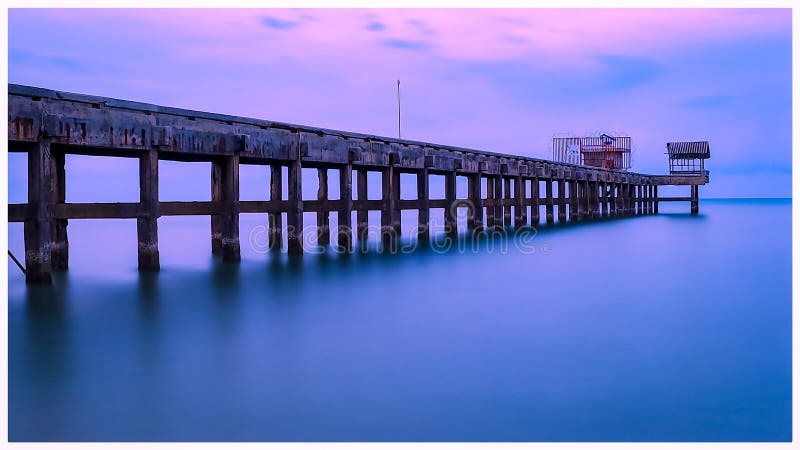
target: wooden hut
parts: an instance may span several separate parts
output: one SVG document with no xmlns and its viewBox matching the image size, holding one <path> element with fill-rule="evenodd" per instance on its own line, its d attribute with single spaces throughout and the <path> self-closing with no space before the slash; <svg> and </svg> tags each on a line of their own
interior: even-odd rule
<svg viewBox="0 0 800 450">
<path fill-rule="evenodd" d="M 671 174 L 705 174 L 704 161 L 710 157 L 710 147 L 708 141 L 697 141 L 695 142 L 668 142 L 666 145 Z"/>
</svg>

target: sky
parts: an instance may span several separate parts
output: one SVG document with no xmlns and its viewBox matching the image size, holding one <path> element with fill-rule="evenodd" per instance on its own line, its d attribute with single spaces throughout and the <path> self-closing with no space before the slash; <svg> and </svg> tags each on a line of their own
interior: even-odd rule
<svg viewBox="0 0 800 450">
<path fill-rule="evenodd" d="M 710 140 L 711 184 L 700 189 L 703 197 L 791 197 L 791 9 L 605 9 L 601 10 L 515 9 L 421 9 L 107 10 L 9 10 L 9 82 L 178 107 L 387 136 L 397 136 L 396 81 L 401 79 L 403 138 L 550 159 L 553 136 L 612 134 L 633 136 L 633 172 L 667 173 L 666 141 Z M 138 197 L 137 161 L 68 156 L 68 201 L 136 201 Z M 208 167 L 162 162 L 161 199 L 205 199 L 190 193 L 209 184 Z M 25 155 L 9 155 L 9 202 L 25 202 Z M 263 191 L 253 170 L 242 170 L 243 198 Z"/>
</svg>

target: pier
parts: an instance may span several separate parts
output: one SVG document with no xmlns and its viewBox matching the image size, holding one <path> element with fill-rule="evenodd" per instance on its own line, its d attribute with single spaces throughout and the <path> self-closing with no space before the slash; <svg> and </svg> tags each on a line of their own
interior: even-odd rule
<svg viewBox="0 0 800 450">
<path fill-rule="evenodd" d="M 419 239 L 430 239 L 430 209 L 444 208 L 445 234 L 477 233 L 496 227 L 532 227 L 658 213 L 659 202 L 688 201 L 692 215 L 699 211 L 699 187 L 709 182 L 707 170 L 674 171 L 667 175 L 651 175 L 436 144 L 174 108 L 19 85 L 9 84 L 8 151 L 28 153 L 28 202 L 8 205 L 8 222 L 24 222 L 26 283 L 51 283 L 51 272 L 68 269 L 68 221 L 78 219 L 137 219 L 138 269 L 151 272 L 159 269 L 158 217 L 181 215 L 210 215 L 211 251 L 227 261 L 240 260 L 239 219 L 240 213 L 263 213 L 266 217 L 270 248 L 281 250 L 285 234 L 288 254 L 303 253 L 304 212 L 315 212 L 318 244 L 333 244 L 338 252 L 352 252 L 354 241 L 366 239 L 369 211 L 380 211 L 381 241 L 391 243 L 401 235 L 401 210 L 418 210 Z M 67 154 L 138 158 L 140 201 L 131 203 L 68 203 L 65 194 L 65 158 Z M 211 201 L 159 201 L 158 161 L 211 162 Z M 239 169 L 242 164 L 270 166 L 269 200 L 243 202 L 239 197 Z M 303 169 L 315 169 L 320 185 L 315 199 L 302 199 Z M 415 174 L 417 199 L 400 199 L 401 174 Z M 381 198 L 373 201 L 367 198 L 368 171 L 381 173 Z M 689 186 L 687 197 L 659 197 L 657 187 L 666 185 Z M 445 198 L 429 198 L 429 176 L 444 176 Z M 328 198 L 328 175 L 331 170 L 339 171 L 339 199 Z M 459 230 L 456 214 L 460 207 L 467 211 L 467 230 Z M 697 157 L 694 147 L 676 146 L 685 158 Z M 457 182 L 467 180 L 467 197 L 457 198 Z M 330 212 L 337 212 L 336 236 L 331 236 Z M 283 200 L 284 171 L 288 188 Z"/>
</svg>

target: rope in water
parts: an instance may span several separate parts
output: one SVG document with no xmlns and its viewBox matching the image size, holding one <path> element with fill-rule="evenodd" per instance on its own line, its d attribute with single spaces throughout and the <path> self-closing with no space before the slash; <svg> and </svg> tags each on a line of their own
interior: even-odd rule
<svg viewBox="0 0 800 450">
<path fill-rule="evenodd" d="M 22 272 L 24 275 L 26 272 L 26 271 L 22 264 L 20 262 L 13 254 L 9 248 L 8 253 L 11 258 L 16 264 Z"/>
</svg>

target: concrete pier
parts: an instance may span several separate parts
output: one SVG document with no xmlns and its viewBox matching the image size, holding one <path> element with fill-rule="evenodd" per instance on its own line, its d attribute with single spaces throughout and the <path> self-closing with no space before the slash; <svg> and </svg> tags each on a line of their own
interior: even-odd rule
<svg viewBox="0 0 800 450">
<path fill-rule="evenodd" d="M 460 232 L 457 221 L 458 207 L 468 210 L 467 231 L 478 232 L 489 228 L 540 226 L 540 204 L 545 206 L 545 223 L 551 225 L 658 212 L 659 201 L 688 201 L 692 215 L 699 213 L 699 186 L 708 183 L 708 173 L 680 175 L 648 175 L 464 148 L 195 111 L 9 84 L 9 151 L 28 153 L 28 203 L 8 205 L 9 222 L 24 222 L 26 275 L 27 283 L 51 283 L 51 271 L 68 269 L 69 249 L 67 226 L 70 220 L 114 218 L 137 220 L 138 269 L 146 271 L 159 270 L 158 219 L 165 216 L 198 215 L 211 217 L 211 251 L 227 261 L 240 261 L 239 213 L 259 213 L 267 215 L 269 248 L 281 251 L 285 238 L 291 255 L 304 252 L 303 212 L 316 213 L 317 245 L 331 244 L 331 212 L 337 212 L 336 251 L 351 252 L 355 241 L 363 242 L 368 238 L 369 211 L 380 211 L 381 238 L 385 248 L 394 249 L 401 232 L 401 210 L 417 210 L 420 240 L 430 239 L 430 208 L 444 209 L 446 235 L 453 236 Z M 65 159 L 69 153 L 139 159 L 140 199 L 133 203 L 71 203 L 67 201 Z M 211 163 L 211 201 L 165 202 L 158 199 L 159 164 L 161 160 L 188 162 L 201 161 Z M 264 189 L 266 200 L 241 201 L 239 197 L 239 168 L 243 163 L 268 167 L 271 182 Z M 319 183 L 316 200 L 302 199 L 303 166 L 315 173 Z M 416 175 L 417 198 L 409 201 L 400 198 L 401 173 Z M 689 197 L 659 198 L 659 185 L 690 186 Z M 368 198 L 368 172 L 381 174 L 381 198 L 373 201 Z M 430 198 L 429 176 L 444 176 L 445 198 Z M 330 199 L 327 179 L 331 170 L 338 171 L 340 197 Z M 467 182 L 466 198 L 457 197 L 458 180 Z M 357 219 L 353 235 L 352 211 Z M 353 174 L 357 180 L 353 199 Z"/>
<path fill-rule="evenodd" d="M 280 210 L 276 211 L 268 212 L 268 226 L 269 248 L 272 250 L 279 250 L 283 248 L 283 241 L 282 237 L 283 229 L 283 214 Z M 282 166 L 278 165 L 270 165 L 270 194 L 269 198 L 272 203 L 282 203 Z"/>
<path fill-rule="evenodd" d="M 139 158 L 140 201 L 141 209 L 141 214 L 137 219 L 138 259 L 138 270 L 143 271 L 156 271 L 160 269 L 158 243 L 158 225 L 157 220 L 159 216 L 158 179 L 158 155 L 157 150 L 151 149 L 142 153 Z M 212 215 L 212 252 L 215 244 L 219 247 L 221 238 L 219 234 L 220 223 Z M 216 223 L 217 229 L 214 228 Z"/>
<path fill-rule="evenodd" d="M 69 242 L 67 233 L 68 219 L 54 217 L 52 221 L 53 225 L 51 229 L 52 242 L 51 247 L 51 261 L 53 270 L 59 271 L 68 269 Z M 53 164 L 51 171 L 51 179 L 55 205 L 66 203 L 66 191 L 65 154 L 59 150 L 53 151 L 51 148 L 51 160 Z"/>
</svg>

